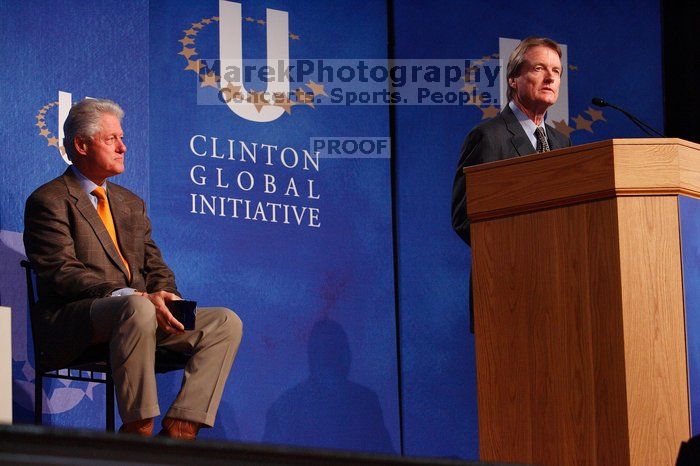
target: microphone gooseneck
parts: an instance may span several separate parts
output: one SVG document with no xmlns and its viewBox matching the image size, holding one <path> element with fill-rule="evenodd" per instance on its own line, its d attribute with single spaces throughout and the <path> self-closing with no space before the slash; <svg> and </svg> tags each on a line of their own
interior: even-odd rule
<svg viewBox="0 0 700 466">
<path fill-rule="evenodd" d="M 591 101 L 592 104 L 598 107 L 610 107 L 621 112 L 637 126 L 646 134 L 651 137 L 659 136 L 660 137 L 665 137 L 664 134 L 658 131 L 646 123 L 642 121 L 635 116 L 623 109 L 617 106 L 605 101 L 604 99 L 598 97 L 594 97 Z"/>
</svg>

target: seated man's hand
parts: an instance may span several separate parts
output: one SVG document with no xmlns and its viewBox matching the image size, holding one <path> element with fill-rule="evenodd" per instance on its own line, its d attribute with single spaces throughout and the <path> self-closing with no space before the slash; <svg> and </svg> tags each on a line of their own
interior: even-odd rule
<svg viewBox="0 0 700 466">
<path fill-rule="evenodd" d="M 181 298 L 172 293 L 164 291 L 159 291 L 152 293 L 141 293 L 141 295 L 149 299 L 155 307 L 156 313 L 157 323 L 160 328 L 167 333 L 172 334 L 181 334 L 185 332 L 183 324 L 176 319 L 167 308 L 166 302 L 170 301 L 181 300 Z"/>
</svg>

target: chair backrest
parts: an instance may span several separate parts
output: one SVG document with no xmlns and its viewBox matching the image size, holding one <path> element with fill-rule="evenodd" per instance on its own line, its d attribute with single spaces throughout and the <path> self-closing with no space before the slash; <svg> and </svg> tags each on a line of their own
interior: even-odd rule
<svg viewBox="0 0 700 466">
<path fill-rule="evenodd" d="M 35 358 L 35 369 L 39 369 L 42 365 L 40 359 L 40 354 L 37 343 L 37 334 L 36 330 L 37 326 L 35 321 L 36 317 L 35 309 L 38 301 L 37 282 L 37 278 L 36 273 L 31 263 L 27 260 L 23 260 L 19 263 L 25 270 L 28 305 L 28 310 L 30 318 L 32 339 Z"/>
<path fill-rule="evenodd" d="M 38 300 L 38 297 L 36 287 L 36 275 L 33 267 L 30 262 L 26 260 L 22 260 L 20 264 L 25 270 L 26 279 L 27 287 L 28 301 L 30 308 L 33 308 Z"/>
</svg>

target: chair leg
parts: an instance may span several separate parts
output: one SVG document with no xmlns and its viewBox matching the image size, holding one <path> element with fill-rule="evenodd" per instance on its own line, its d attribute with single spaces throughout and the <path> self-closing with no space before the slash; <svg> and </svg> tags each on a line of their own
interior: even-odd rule
<svg viewBox="0 0 700 466">
<path fill-rule="evenodd" d="M 35 389 L 34 412 L 34 421 L 35 425 L 42 425 L 43 403 L 43 374 L 36 370 L 35 377 Z"/>
<path fill-rule="evenodd" d="M 106 374 L 107 379 L 106 380 L 106 430 L 110 432 L 115 432 L 115 425 L 114 402 L 115 394 L 114 383 L 110 372 Z"/>
</svg>

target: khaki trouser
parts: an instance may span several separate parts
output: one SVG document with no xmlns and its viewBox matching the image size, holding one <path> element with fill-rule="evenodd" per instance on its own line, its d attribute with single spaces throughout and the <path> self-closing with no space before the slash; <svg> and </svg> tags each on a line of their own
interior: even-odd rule
<svg viewBox="0 0 700 466">
<path fill-rule="evenodd" d="M 167 413 L 168 417 L 197 422 L 209 427 L 213 426 L 225 383 L 242 338 L 242 323 L 238 316 L 229 309 L 217 307 L 198 309 L 194 330 L 178 335 L 170 335 L 157 328 L 155 307 L 147 298 L 135 295 L 129 296 L 96 299 L 90 310 L 93 333 L 93 343 L 109 342 L 110 356 L 119 413 L 123 423 L 159 416 L 159 411 L 154 367 L 156 345 L 176 351 L 193 353 L 184 370 L 184 379 L 178 395 Z"/>
</svg>

